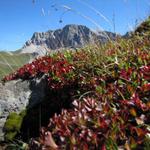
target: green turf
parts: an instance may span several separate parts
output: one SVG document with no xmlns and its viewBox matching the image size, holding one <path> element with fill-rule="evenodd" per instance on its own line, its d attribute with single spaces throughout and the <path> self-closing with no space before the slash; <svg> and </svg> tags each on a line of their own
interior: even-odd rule
<svg viewBox="0 0 150 150">
<path fill-rule="evenodd" d="M 12 56 L 10 53 L 4 52 L 0 52 L 0 79 L 1 79 L 6 75 L 14 71 L 23 65 L 29 62 L 29 61 L 31 57 L 31 55 L 29 54 L 22 54 L 12 53 Z"/>
</svg>

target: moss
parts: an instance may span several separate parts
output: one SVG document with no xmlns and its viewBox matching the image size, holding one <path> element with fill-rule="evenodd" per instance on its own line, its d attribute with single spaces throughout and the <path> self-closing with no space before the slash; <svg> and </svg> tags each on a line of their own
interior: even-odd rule
<svg viewBox="0 0 150 150">
<path fill-rule="evenodd" d="M 20 132 L 21 124 L 22 126 L 23 119 L 26 114 L 26 110 L 24 110 L 19 114 L 18 114 L 14 112 L 10 113 L 6 121 L 4 128 L 5 132 L 6 132 L 5 137 L 6 141 L 11 140 L 13 140 L 16 135 Z"/>
<path fill-rule="evenodd" d="M 9 132 L 5 135 L 5 139 L 8 141 L 9 139 L 9 141 L 14 139 L 15 135 L 16 137 L 17 132 Z"/>
</svg>

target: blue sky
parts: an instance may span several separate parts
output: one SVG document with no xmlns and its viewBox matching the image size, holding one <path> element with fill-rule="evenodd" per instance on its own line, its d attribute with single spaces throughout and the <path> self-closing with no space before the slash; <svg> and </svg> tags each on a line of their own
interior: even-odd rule
<svg viewBox="0 0 150 150">
<path fill-rule="evenodd" d="M 67 24 L 82 24 L 87 26 L 94 30 L 100 29 L 114 32 L 114 31 L 118 33 L 123 34 L 130 30 L 134 28 L 137 22 L 139 22 L 145 18 L 150 14 L 150 0 L 0 0 L 0 50 L 16 50 L 22 47 L 25 42 L 31 38 L 34 32 L 44 32 L 50 29 L 56 29 L 61 28 Z M 62 19 L 62 23 L 58 22 Z"/>
</svg>

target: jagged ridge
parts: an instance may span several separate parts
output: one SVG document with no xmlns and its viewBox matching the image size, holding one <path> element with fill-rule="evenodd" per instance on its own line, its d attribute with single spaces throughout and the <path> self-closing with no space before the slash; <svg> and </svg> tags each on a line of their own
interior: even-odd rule
<svg viewBox="0 0 150 150">
<path fill-rule="evenodd" d="M 34 53 L 32 52 L 40 53 L 41 48 L 44 55 L 46 51 L 49 50 L 53 50 L 65 48 L 76 48 L 85 46 L 87 44 L 94 43 L 95 41 L 106 42 L 106 40 L 107 42 L 109 35 L 112 40 L 115 36 L 115 34 L 114 33 L 106 32 L 97 32 L 97 33 L 92 31 L 88 28 L 86 26 L 80 25 L 75 25 L 71 24 L 73 25 L 66 25 L 64 28 L 55 30 L 50 30 L 46 32 L 35 32 L 30 40 L 25 43 L 21 52 L 24 53 Z"/>
</svg>

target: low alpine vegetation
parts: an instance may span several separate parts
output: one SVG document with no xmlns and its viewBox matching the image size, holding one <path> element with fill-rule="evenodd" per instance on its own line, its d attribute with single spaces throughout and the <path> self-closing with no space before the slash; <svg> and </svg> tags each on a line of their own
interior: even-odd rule
<svg viewBox="0 0 150 150">
<path fill-rule="evenodd" d="M 127 40 L 119 39 L 113 42 L 109 42 L 103 46 L 97 45 L 85 48 L 76 52 L 71 51 L 67 51 L 63 53 L 58 53 L 51 56 L 47 56 L 39 58 L 31 63 L 24 66 L 10 75 L 6 76 L 3 80 L 4 82 L 16 79 L 30 80 L 33 78 L 39 78 L 44 76 L 48 83 L 49 88 L 55 90 L 62 90 L 67 85 L 71 85 L 72 90 L 76 86 L 73 97 L 74 99 L 72 103 L 73 107 L 67 110 L 63 108 L 61 114 L 56 114 L 51 118 L 47 127 L 41 129 L 41 135 L 38 141 L 31 141 L 29 146 L 32 148 L 40 146 L 47 147 L 52 147 L 56 149 L 82 149 L 86 150 L 99 149 L 103 150 L 122 149 L 143 149 L 148 150 L 150 147 L 150 126 L 150 66 L 150 50 L 149 35 L 144 37 L 135 36 L 135 37 Z"/>
</svg>

